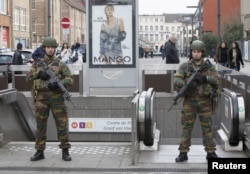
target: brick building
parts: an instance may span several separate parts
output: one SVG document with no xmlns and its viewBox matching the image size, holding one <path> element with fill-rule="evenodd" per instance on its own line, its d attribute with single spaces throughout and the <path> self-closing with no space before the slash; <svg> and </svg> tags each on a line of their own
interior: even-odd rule
<svg viewBox="0 0 250 174">
<path fill-rule="evenodd" d="M 19 0 L 0 0 L 0 48 L 4 47 L 12 49 L 15 49 L 18 42 L 22 43 L 24 48 L 28 47 L 33 48 L 40 45 L 44 37 L 51 36 L 55 38 L 59 43 L 66 42 L 72 45 L 76 39 L 84 44 L 86 35 L 86 9 L 85 0 Z M 61 19 L 64 17 L 68 17 L 70 20 L 70 26 L 68 30 L 63 30 L 61 26 Z"/>
<path fill-rule="evenodd" d="M 0 0 L 0 48 L 6 47 L 4 48 L 10 48 L 12 45 L 12 36 L 11 38 L 12 34 L 12 22 L 11 18 L 12 14 L 11 7 L 11 0 Z"/>
<path fill-rule="evenodd" d="M 218 0 L 200 0 L 200 2 L 202 6 L 202 22 L 203 20 L 202 32 L 211 32 L 216 35 L 218 34 L 218 29 L 217 25 L 218 17 L 217 9 L 218 5 L 217 4 Z M 240 19 L 240 8 L 241 0 L 220 0 L 220 12 L 221 34 L 223 34 L 223 29 L 225 24 L 229 22 L 239 21 Z"/>
</svg>

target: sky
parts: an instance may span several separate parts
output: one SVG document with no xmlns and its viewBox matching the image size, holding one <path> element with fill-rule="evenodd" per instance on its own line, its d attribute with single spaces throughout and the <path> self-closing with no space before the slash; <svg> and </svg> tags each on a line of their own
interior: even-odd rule
<svg viewBox="0 0 250 174">
<path fill-rule="evenodd" d="M 166 13 L 194 13 L 196 9 L 197 8 L 187 8 L 187 6 L 197 6 L 199 0 L 138 0 L 139 7 L 139 15 L 148 14 L 146 15 L 151 15 L 155 14 L 156 15 Z"/>
</svg>

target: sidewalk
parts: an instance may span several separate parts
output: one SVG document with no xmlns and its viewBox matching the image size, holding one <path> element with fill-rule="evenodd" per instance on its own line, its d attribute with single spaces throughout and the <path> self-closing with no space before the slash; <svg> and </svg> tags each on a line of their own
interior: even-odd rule
<svg viewBox="0 0 250 174">
<path fill-rule="evenodd" d="M 72 157 L 72 161 L 66 162 L 62 160 L 61 150 L 58 147 L 58 143 L 54 142 L 48 142 L 45 154 L 45 159 L 31 163 L 30 158 L 35 152 L 34 147 L 34 142 L 11 142 L 0 148 L 0 172 L 3 171 L 46 171 L 51 172 L 56 171 L 85 172 L 89 173 L 104 172 L 114 172 L 118 173 L 129 172 L 150 172 L 148 173 L 157 172 L 192 172 L 207 173 L 207 165 L 206 154 L 202 145 L 192 145 L 189 155 L 189 161 L 182 163 L 175 163 L 175 159 L 178 154 L 178 145 L 162 145 L 159 147 L 159 151 L 140 151 L 137 165 L 132 165 L 131 150 L 131 143 L 95 143 L 73 142 L 70 151 Z M 218 151 L 217 152 L 220 157 L 246 157 L 243 152 L 225 152 L 219 147 L 217 147 Z"/>
</svg>

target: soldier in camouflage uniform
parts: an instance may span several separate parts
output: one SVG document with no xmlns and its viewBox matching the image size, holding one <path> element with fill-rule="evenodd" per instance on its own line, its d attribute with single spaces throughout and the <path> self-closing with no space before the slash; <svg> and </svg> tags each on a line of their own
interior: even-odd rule
<svg viewBox="0 0 250 174">
<path fill-rule="evenodd" d="M 180 153 L 176 159 L 176 162 L 182 162 L 188 160 L 187 152 L 189 152 L 189 148 L 191 145 L 191 135 L 197 115 L 199 118 L 202 130 L 203 138 L 203 144 L 207 153 L 206 158 L 216 158 L 217 156 L 215 152 L 216 150 L 216 145 L 213 139 L 212 126 L 212 103 L 211 96 L 215 94 L 213 93 L 214 89 L 218 89 L 219 81 L 218 75 L 213 64 L 208 69 L 200 74 L 198 74 L 191 85 L 188 89 L 184 96 L 182 116 L 181 119 L 182 131 L 181 140 L 179 145 L 179 149 Z M 195 70 L 199 69 L 203 63 L 205 63 L 204 57 L 205 55 L 205 47 L 202 41 L 197 40 L 192 43 L 191 47 L 192 51 L 192 59 L 186 62 L 181 64 L 175 75 L 174 82 L 175 88 L 180 89 L 184 85 Z"/>
<path fill-rule="evenodd" d="M 44 152 L 46 144 L 46 137 L 47 122 L 49 115 L 50 109 L 52 113 L 57 127 L 57 132 L 58 138 L 61 144 L 59 146 L 62 150 L 62 159 L 65 161 L 71 161 L 71 157 L 69 154 L 68 150 L 70 147 L 68 131 L 68 122 L 67 109 L 64 100 L 65 100 L 62 92 L 58 87 L 57 83 L 52 82 L 50 76 L 45 72 L 41 61 L 43 61 L 52 69 L 56 76 L 66 88 L 73 84 L 73 77 L 69 69 L 66 64 L 55 57 L 55 50 L 57 46 L 57 43 L 55 39 L 50 37 L 44 38 L 43 45 L 45 52 L 45 57 L 33 63 L 32 67 L 27 75 L 27 81 L 33 83 L 33 90 L 35 105 L 35 113 L 37 125 L 37 129 L 36 131 L 37 135 L 35 147 L 37 151 L 34 156 L 32 156 L 30 160 L 33 161 L 44 159 Z"/>
</svg>

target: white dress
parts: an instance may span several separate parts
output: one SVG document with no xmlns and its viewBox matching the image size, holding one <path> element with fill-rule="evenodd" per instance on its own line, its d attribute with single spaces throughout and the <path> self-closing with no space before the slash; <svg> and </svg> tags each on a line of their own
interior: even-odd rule
<svg viewBox="0 0 250 174">
<path fill-rule="evenodd" d="M 62 50 L 60 54 L 61 56 L 61 61 L 65 62 L 69 60 L 71 54 L 71 50 L 69 49 L 66 49 Z"/>
</svg>

